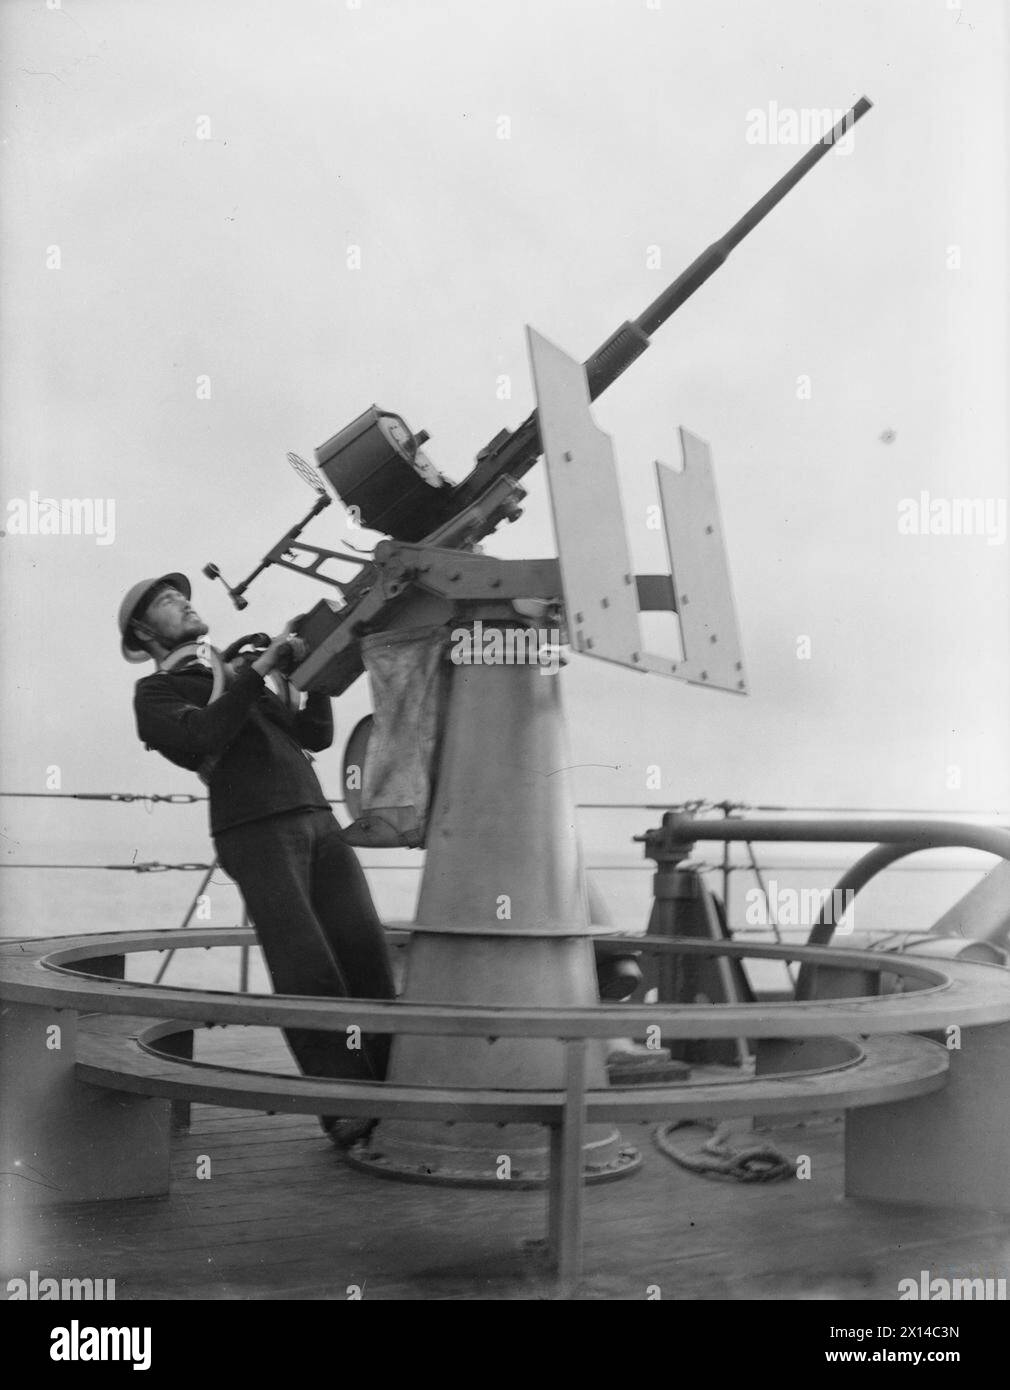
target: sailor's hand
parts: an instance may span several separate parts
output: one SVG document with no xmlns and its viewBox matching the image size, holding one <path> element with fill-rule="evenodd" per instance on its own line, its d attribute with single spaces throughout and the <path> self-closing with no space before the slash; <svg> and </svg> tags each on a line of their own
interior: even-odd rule
<svg viewBox="0 0 1010 1390">
<path fill-rule="evenodd" d="M 273 638 L 267 648 L 253 664 L 253 668 L 263 676 L 276 669 L 290 670 L 302 661 L 308 652 L 308 645 L 295 631 L 296 620 L 292 620 L 278 635 Z"/>
</svg>

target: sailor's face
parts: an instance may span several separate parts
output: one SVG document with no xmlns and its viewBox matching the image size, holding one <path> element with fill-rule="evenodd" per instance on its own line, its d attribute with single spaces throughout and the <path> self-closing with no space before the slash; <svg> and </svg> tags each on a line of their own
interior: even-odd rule
<svg viewBox="0 0 1010 1390">
<path fill-rule="evenodd" d="M 148 606 L 143 621 L 162 645 L 170 650 L 177 646 L 205 635 L 208 631 L 208 625 L 201 619 L 188 598 L 180 591 L 172 587 L 166 587 L 158 592 Z"/>
</svg>

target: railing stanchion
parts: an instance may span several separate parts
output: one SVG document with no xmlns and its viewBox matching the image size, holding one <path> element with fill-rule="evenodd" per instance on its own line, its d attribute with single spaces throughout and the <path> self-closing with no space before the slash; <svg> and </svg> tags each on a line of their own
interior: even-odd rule
<svg viewBox="0 0 1010 1390">
<path fill-rule="evenodd" d="M 239 992 L 244 993 L 249 992 L 249 965 L 250 951 L 248 946 L 244 945 L 240 949 L 239 972 Z M 242 918 L 241 922 L 242 928 L 248 928 L 250 924 L 248 911 L 243 902 Z"/>
<path fill-rule="evenodd" d="M 566 1039 L 566 1091 L 560 1143 L 560 1172 L 558 1177 L 557 1256 L 558 1277 L 563 1294 L 567 1297 L 574 1294 L 582 1269 L 583 1221 L 583 1150 L 585 1139 L 586 1090 L 588 1047 L 588 1037 Z"/>
</svg>

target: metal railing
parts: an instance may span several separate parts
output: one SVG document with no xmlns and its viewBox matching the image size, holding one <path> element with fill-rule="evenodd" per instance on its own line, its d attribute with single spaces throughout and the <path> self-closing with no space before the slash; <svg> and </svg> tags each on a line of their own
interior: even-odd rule
<svg viewBox="0 0 1010 1390">
<path fill-rule="evenodd" d="M 722 842 L 722 854 L 717 862 L 694 861 L 701 869 L 719 874 L 728 916 L 733 876 L 742 873 L 751 874 L 766 903 L 767 923 L 757 927 L 729 924 L 732 935 L 772 934 L 777 942 L 783 941 L 782 931 L 809 931 L 808 925 L 781 925 L 775 918 L 765 874 L 784 871 L 805 872 L 836 871 L 841 865 L 809 860 L 792 864 L 758 863 L 755 841 L 818 841 L 822 843 L 837 839 L 869 843 L 902 837 L 882 831 L 880 817 L 949 818 L 950 812 L 889 808 L 789 807 L 778 805 L 696 799 L 683 802 L 579 802 L 578 810 L 659 812 L 683 818 L 685 830 L 696 841 Z M 15 869 L 134 872 L 140 874 L 171 872 L 201 872 L 203 876 L 184 913 L 179 929 L 188 928 L 219 864 L 216 858 L 210 862 L 188 861 L 169 863 L 156 860 L 124 863 L 92 863 L 0 862 L 0 868 Z M 207 796 L 193 793 L 73 792 L 25 792 L 0 790 L 0 798 L 74 800 L 115 804 L 188 805 L 206 802 Z M 851 816 L 860 818 L 856 824 L 836 820 L 830 823 L 837 834 L 808 834 L 797 821 L 760 822 L 747 816 L 751 812 L 781 816 Z M 1002 813 L 978 810 L 961 810 L 960 816 L 986 817 L 988 824 L 980 829 L 973 848 L 999 853 L 990 844 L 991 835 L 998 839 L 1007 827 Z M 598 863 L 586 864 L 589 872 L 655 873 L 654 863 Z M 881 868 L 911 852 L 906 844 L 895 853 L 880 845 L 863 858 L 872 868 L 882 853 Z M 899 866 L 910 872 L 982 872 L 976 865 Z M 423 861 L 413 864 L 367 863 L 366 870 L 377 873 L 423 871 Z M 245 993 L 249 983 L 249 947 L 241 948 L 239 964 L 239 990 Z M 161 983 L 175 953 L 167 953 L 153 982 Z M 739 842 L 746 856 L 746 862 L 733 862 L 732 845 Z M 718 812 L 722 819 L 694 819 L 702 812 Z M 243 904 L 240 925 L 247 927 L 250 920 Z M 839 881 L 846 885 L 863 860 Z M 344 798 L 327 798 L 332 806 L 346 805 Z M 921 934 L 921 929 L 909 928 L 910 934 Z M 951 842 L 964 847 L 964 838 Z M 829 822 L 817 827 L 822 833 Z"/>
</svg>

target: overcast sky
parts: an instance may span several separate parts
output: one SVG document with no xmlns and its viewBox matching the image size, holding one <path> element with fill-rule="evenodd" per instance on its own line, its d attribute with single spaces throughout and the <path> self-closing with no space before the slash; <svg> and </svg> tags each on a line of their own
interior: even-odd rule
<svg viewBox="0 0 1010 1390">
<path fill-rule="evenodd" d="M 864 92 L 875 102 L 847 153 L 834 150 L 655 339 L 649 352 L 595 409 L 616 444 L 632 553 L 640 572 L 662 564 L 661 540 L 645 526 L 656 457 L 674 461 L 679 423 L 712 445 L 752 695 L 744 700 L 574 658 L 563 675 L 575 762 L 584 800 L 646 800 L 645 767 L 663 767 L 663 794 L 823 805 L 1008 808 L 1008 543 L 984 536 L 900 535 L 901 499 L 1007 499 L 1007 29 L 1000 0 L 787 0 L 700 4 L 679 0 L 416 0 L 171 0 L 3 0 L 2 501 L 43 497 L 115 500 L 115 538 L 8 534 L 3 540 L 3 784 L 44 791 L 47 767 L 60 766 L 63 790 L 195 790 L 196 780 L 141 748 L 132 722 L 132 683 L 143 671 L 120 660 L 115 622 L 121 592 L 144 575 L 184 569 L 219 646 L 247 629 L 274 629 L 322 593 L 311 581 L 272 570 L 254 585 L 245 615 L 198 572 L 211 559 L 235 582 L 312 502 L 283 455 L 305 455 L 375 400 L 431 432 L 430 457 L 455 480 L 494 432 L 523 418 L 532 402 L 523 326 L 527 323 L 579 358 L 648 301 L 796 161 L 801 145 L 752 141 L 755 111 L 847 108 Z M 526 516 L 489 547 L 510 556 L 554 553 L 542 470 L 535 470 Z M 20 855 L 67 824 L 7 801 L 2 817 Z M 341 734 L 318 768 L 336 795 L 340 745 L 369 698 L 363 680 L 336 707 Z M 357 540 L 333 505 L 305 537 L 324 545 Z M 500 375 L 512 378 L 512 400 L 497 398 Z"/>
</svg>

